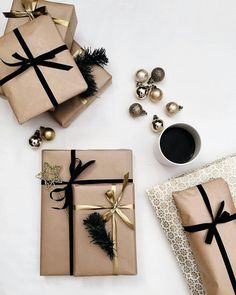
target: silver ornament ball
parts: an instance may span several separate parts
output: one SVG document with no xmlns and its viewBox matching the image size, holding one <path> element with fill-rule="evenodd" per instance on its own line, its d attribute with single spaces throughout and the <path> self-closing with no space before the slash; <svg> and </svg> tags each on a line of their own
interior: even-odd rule
<svg viewBox="0 0 236 295">
<path fill-rule="evenodd" d="M 29 139 L 29 145 L 33 148 L 39 148 L 42 142 L 42 139 L 40 135 L 40 131 L 38 130 L 37 129 L 33 136 L 32 135 Z"/>
<path fill-rule="evenodd" d="M 146 70 L 142 69 L 141 69 L 137 71 L 135 75 L 135 78 L 136 82 L 141 83 L 145 83 L 148 79 L 148 72 Z"/>
<path fill-rule="evenodd" d="M 151 76 L 148 82 L 149 84 L 159 82 L 163 80 L 165 76 L 165 72 L 162 68 L 158 67 L 156 68 L 154 68 L 151 73 Z"/>
<path fill-rule="evenodd" d="M 155 103 L 160 101 L 162 99 L 163 95 L 163 94 L 162 90 L 158 88 L 155 86 L 153 86 L 150 91 L 149 94 L 149 99 L 153 102 Z"/>
<path fill-rule="evenodd" d="M 131 116 L 135 118 L 140 116 L 147 115 L 147 113 L 142 107 L 139 103 L 136 103 L 132 104 L 129 108 L 129 112 Z"/>
<path fill-rule="evenodd" d="M 138 87 L 137 87 L 136 91 L 136 95 L 138 99 L 142 100 L 146 98 L 148 94 L 149 90 L 149 87 L 145 86 L 140 86 Z"/>
<path fill-rule="evenodd" d="M 167 115 L 171 116 L 176 114 L 181 110 L 183 109 L 183 106 L 180 105 L 175 102 L 170 102 L 166 104 L 166 111 Z"/>
<path fill-rule="evenodd" d="M 161 132 L 164 128 L 164 124 L 163 120 L 162 120 L 156 115 L 153 116 L 153 120 L 151 126 L 151 127 L 153 131 L 153 132 L 157 133 Z"/>
</svg>

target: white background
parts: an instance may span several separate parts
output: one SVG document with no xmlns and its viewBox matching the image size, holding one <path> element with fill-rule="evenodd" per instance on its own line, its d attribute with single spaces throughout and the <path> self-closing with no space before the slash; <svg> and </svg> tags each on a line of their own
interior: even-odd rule
<svg viewBox="0 0 236 295">
<path fill-rule="evenodd" d="M 0 133 L 1 137 L 0 152 L 0 291 L 0 295 L 36 295 L 89 294 L 118 295 L 137 294 L 158 295 L 189 294 L 185 282 L 145 193 L 146 189 L 188 169 L 196 168 L 206 163 L 236 151 L 236 102 L 236 2 L 232 0 L 200 0 L 196 1 L 182 0 L 175 1 L 109 0 L 66 0 L 76 5 L 79 21 L 75 37 L 82 45 L 94 48 L 104 46 L 110 59 L 109 71 L 113 74 L 113 85 L 85 112 L 68 129 L 62 129 L 47 113 L 34 119 L 22 126 L 18 125 L 7 102 L 0 99 Z M 42 148 L 102 148 L 131 148 L 134 154 L 134 176 L 136 188 L 138 276 L 133 277 L 104 277 L 84 278 L 62 277 L 39 277 L 40 213 L 40 182 L 34 177 L 40 170 L 41 153 L 30 149 L 27 142 L 28 138 L 40 125 L 50 126 L 56 129 L 57 137 L 53 142 L 44 144 Z M 167 168 L 156 162 L 153 153 L 153 142 L 157 136 L 150 130 L 150 123 L 155 113 L 164 119 L 166 126 L 172 123 L 183 121 L 194 125 L 201 134 L 203 142 L 202 150 L 198 159 L 186 168 Z M 158 104 L 154 104 L 147 100 L 142 103 L 149 116 L 132 120 L 127 111 L 130 104 L 136 101 L 133 93 L 135 88 L 133 77 L 136 70 L 143 67 L 150 71 L 157 66 L 162 66 L 166 72 L 166 79 L 159 84 L 164 93 L 164 99 Z M 163 112 L 164 104 L 171 100 L 175 100 L 184 106 L 184 110 L 174 118 L 168 119 Z M 0 11 L 9 11 L 11 4 L 11 0 L 1 0 Z M 0 29 L 3 34 L 6 21 L 1 14 L 0 19 Z"/>
</svg>

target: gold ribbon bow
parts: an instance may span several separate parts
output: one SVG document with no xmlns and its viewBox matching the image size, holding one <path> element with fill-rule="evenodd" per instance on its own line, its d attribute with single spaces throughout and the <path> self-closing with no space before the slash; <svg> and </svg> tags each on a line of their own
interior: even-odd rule
<svg viewBox="0 0 236 295">
<path fill-rule="evenodd" d="M 130 229 L 134 230 L 134 225 L 125 214 L 123 211 L 125 209 L 130 209 L 130 210 L 134 209 L 134 204 L 123 204 L 125 205 L 120 204 L 129 180 L 129 173 L 125 174 L 121 192 L 119 194 L 117 198 L 116 197 L 116 185 L 112 185 L 112 188 L 105 193 L 105 195 L 108 201 L 111 205 L 110 207 L 97 205 L 76 205 L 74 206 L 74 210 L 98 210 L 107 209 L 109 210 L 102 214 L 103 219 L 107 222 L 112 219 L 112 236 L 114 247 L 113 270 L 113 274 L 116 275 L 118 274 L 118 260 L 117 241 L 118 237 L 117 236 L 117 225 L 116 216 L 118 215 L 121 219 Z"/>
<path fill-rule="evenodd" d="M 38 0 L 21 0 L 22 8 L 23 6 L 24 11 L 18 11 L 12 10 L 9 12 L 5 12 L 3 13 L 5 17 L 10 18 L 20 18 L 27 17 L 31 20 L 41 15 L 45 15 L 48 14 L 45 6 L 44 6 L 37 8 L 38 2 Z M 64 26 L 67 27 L 69 26 L 69 22 L 65 20 L 54 18 L 52 18 L 55 24 L 59 24 Z"/>
</svg>

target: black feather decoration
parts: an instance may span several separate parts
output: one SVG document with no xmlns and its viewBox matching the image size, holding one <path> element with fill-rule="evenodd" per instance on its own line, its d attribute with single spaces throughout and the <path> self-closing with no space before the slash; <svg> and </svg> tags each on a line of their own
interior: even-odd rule
<svg viewBox="0 0 236 295">
<path fill-rule="evenodd" d="M 85 98 L 92 96 L 94 96 L 97 92 L 97 85 L 95 81 L 94 76 L 93 77 L 91 66 L 88 66 L 84 64 L 83 64 L 78 65 L 78 66 L 80 70 L 82 75 L 88 86 L 87 90 L 80 94 L 80 97 Z"/>
<path fill-rule="evenodd" d="M 84 48 L 83 57 L 83 61 L 84 59 L 85 64 L 90 65 L 95 65 L 102 66 L 102 67 L 108 64 L 109 61 L 107 55 L 106 56 L 106 51 L 104 48 L 94 49 L 92 52 L 91 48 Z"/>
<path fill-rule="evenodd" d="M 91 238 L 92 238 L 91 242 L 96 245 L 100 247 L 103 251 L 105 251 L 111 260 L 113 260 L 115 254 L 114 253 L 114 245 L 110 233 L 107 233 L 105 226 L 105 222 L 102 217 L 99 213 L 95 212 L 95 213 L 90 214 L 83 222 L 87 231 L 88 231 Z"/>
</svg>

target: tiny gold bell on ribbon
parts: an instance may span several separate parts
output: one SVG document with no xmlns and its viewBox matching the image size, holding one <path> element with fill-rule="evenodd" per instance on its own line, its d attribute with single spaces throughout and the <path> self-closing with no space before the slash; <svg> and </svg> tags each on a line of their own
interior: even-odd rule
<svg viewBox="0 0 236 295">
<path fill-rule="evenodd" d="M 176 104 L 178 103 L 172 102 L 168 102 L 170 103 L 167 103 L 165 108 L 166 110 L 167 115 L 171 116 L 176 114 L 177 113 L 184 108 L 183 107 L 183 106 Z"/>
<path fill-rule="evenodd" d="M 164 124 L 163 120 L 162 120 L 156 115 L 154 115 L 153 118 L 151 125 L 151 127 L 153 131 L 153 132 L 157 133 L 161 132 L 164 128 Z"/>
<path fill-rule="evenodd" d="M 148 80 L 148 84 L 156 83 L 161 81 L 163 80 L 165 76 L 165 72 L 162 68 L 158 67 L 156 68 L 155 68 L 152 70 L 150 79 Z"/>
<path fill-rule="evenodd" d="M 42 142 L 42 140 L 41 135 L 39 130 L 36 130 L 34 134 L 34 135 L 29 138 L 29 145 L 33 148 L 39 148 Z"/>
<path fill-rule="evenodd" d="M 141 69 L 137 71 L 135 75 L 135 79 L 137 83 L 145 83 L 148 79 L 148 72 L 146 71 L 147 70 Z"/>
<path fill-rule="evenodd" d="M 41 125 L 40 130 L 41 136 L 43 140 L 50 141 L 54 139 L 56 135 L 54 130 L 52 128 L 48 127 L 42 127 Z"/>
<path fill-rule="evenodd" d="M 136 95 L 138 99 L 142 100 L 146 98 L 148 94 L 149 90 L 149 87 L 147 86 L 140 86 L 138 87 L 137 87 L 136 91 Z"/>
<path fill-rule="evenodd" d="M 163 95 L 163 94 L 162 90 L 157 87 L 154 85 L 152 85 L 150 90 L 149 93 L 149 99 L 153 102 L 155 103 L 160 101 L 162 99 Z"/>
<path fill-rule="evenodd" d="M 142 107 L 139 103 L 136 103 L 132 104 L 129 108 L 129 112 L 131 116 L 135 118 L 135 117 L 144 116 L 142 115 L 147 115 L 147 113 Z"/>
</svg>

